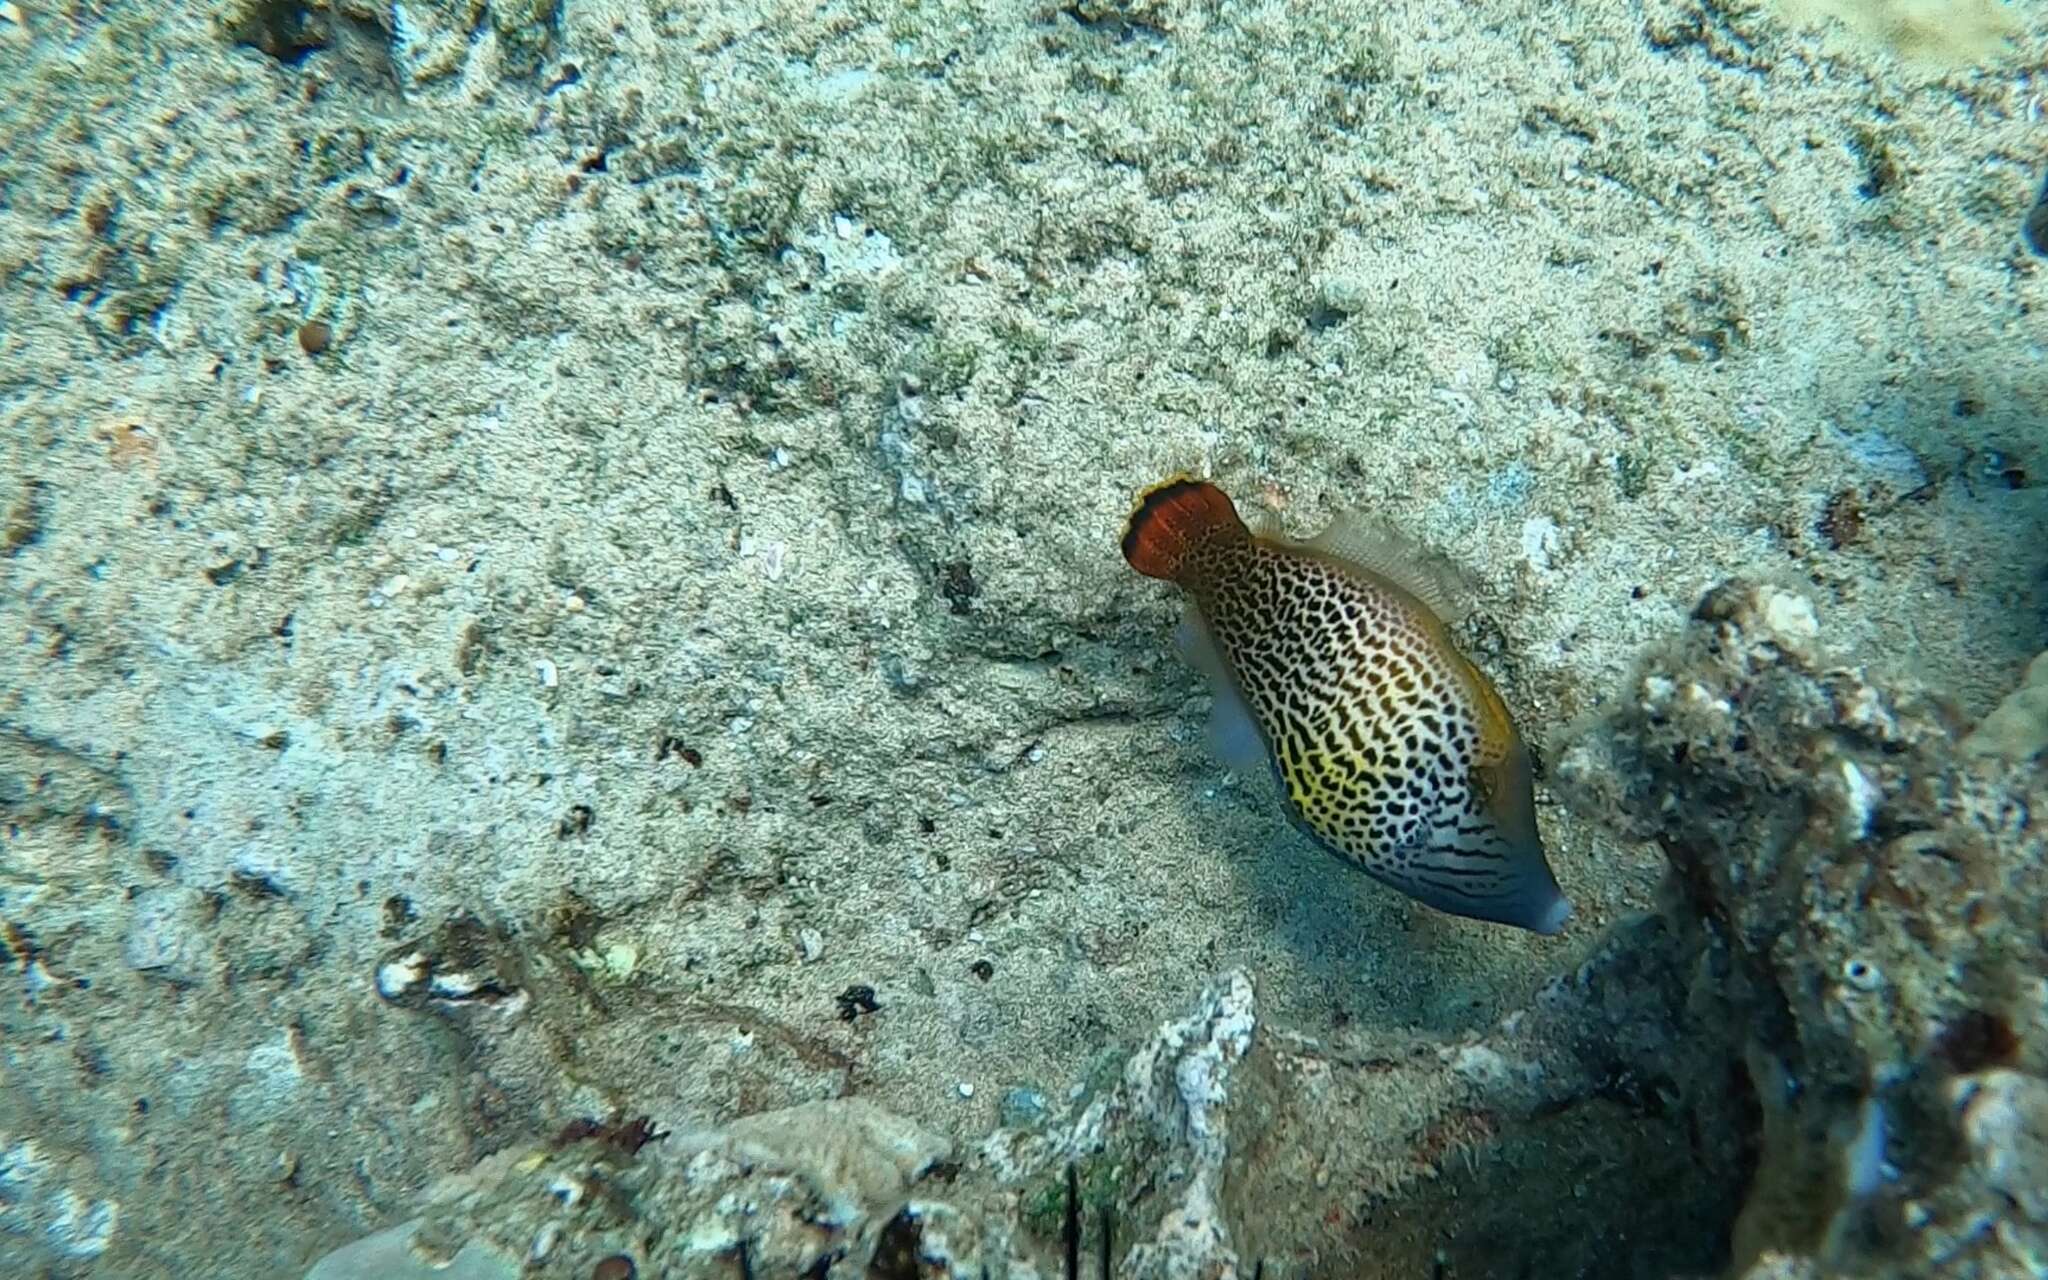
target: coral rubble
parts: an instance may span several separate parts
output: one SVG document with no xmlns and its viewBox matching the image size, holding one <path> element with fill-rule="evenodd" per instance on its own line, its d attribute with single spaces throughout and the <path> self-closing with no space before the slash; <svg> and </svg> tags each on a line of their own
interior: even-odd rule
<svg viewBox="0 0 2048 1280">
<path fill-rule="evenodd" d="M 1558 781 L 1575 804 L 1662 848 L 1673 869 L 1674 898 L 1665 915 L 1683 932 L 1704 1039 L 1693 1052 L 1736 1066 L 1759 1111 L 1747 1200 L 1734 1234 L 1735 1259 L 1765 1274 L 1796 1264 L 1888 1274 L 2037 1275 L 2048 1252 L 2048 1206 L 2017 1189 L 2048 1155 L 2048 931 L 2047 773 L 2033 762 L 2040 733 L 2038 683 L 2026 686 L 1970 736 L 1942 701 L 1830 660 L 1811 604 L 1771 586 L 1732 581 L 1705 595 L 1680 639 L 1644 660 L 1624 700 L 1568 751 Z"/>
<path fill-rule="evenodd" d="M 1813 605 L 1786 590 L 1737 580 L 1707 593 L 1681 636 L 1645 657 L 1623 698 L 1575 730 L 1555 774 L 1570 801 L 1661 849 L 1673 869 L 1661 909 L 1613 928 L 1580 964 L 1487 1032 L 1455 1037 L 1373 1031 L 1324 1042 L 1263 1023 L 1250 976 L 1230 971 L 1127 1055 L 1100 1062 L 1055 1118 L 1032 1106 L 957 1162 L 944 1142 L 866 1103 L 841 1099 L 743 1118 L 719 1132 L 678 1135 L 635 1155 L 599 1140 L 489 1159 L 414 1222 L 337 1253 L 313 1272 L 319 1280 L 363 1274 L 352 1257 L 454 1258 L 480 1275 L 577 1274 L 616 1254 L 652 1276 L 698 1276 L 742 1257 L 754 1275 L 796 1274 L 830 1259 L 866 1276 L 1042 1276 L 1084 1259 L 1083 1271 L 1153 1279 L 1506 1273 L 1528 1268 L 1588 1275 L 2035 1275 L 2048 1252 L 2048 936 L 2048 849 L 2033 815 L 2048 809 L 2048 782 L 2018 726 L 2040 724 L 2030 683 L 1970 737 L 1942 702 L 1831 661 Z"/>
</svg>

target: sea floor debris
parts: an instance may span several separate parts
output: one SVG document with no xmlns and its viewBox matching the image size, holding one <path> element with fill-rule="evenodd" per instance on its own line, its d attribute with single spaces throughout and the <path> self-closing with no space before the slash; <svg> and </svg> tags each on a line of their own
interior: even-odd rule
<svg viewBox="0 0 2048 1280">
<path fill-rule="evenodd" d="M 0 13 L 0 1113 L 0 1274 L 266 1280 L 417 1212 L 424 1187 L 588 1119 L 706 1135 L 735 1118 L 857 1096 L 951 1143 L 960 1170 L 911 1189 L 930 1214 L 883 1224 L 880 1266 L 993 1222 L 1043 1275 L 1063 1270 L 1070 1167 L 1076 1260 L 1192 1257 L 1159 1229 L 1190 1187 L 1144 1175 L 1208 1167 L 1121 1074 L 1160 1029 L 1250 974 L 1254 1025 L 1206 1119 L 1232 1151 L 1208 1186 L 1231 1254 L 1256 1277 L 1321 1266 L 1484 1272 L 1492 1259 L 1627 1256 L 1696 1273 L 1731 1239 L 1752 1163 L 1789 1186 L 1805 1152 L 1862 1207 L 1813 1235 L 1752 1215 L 1759 1256 L 1813 1260 L 1855 1245 L 1914 1177 L 1920 1083 L 1821 1099 L 1781 1055 L 1698 1080 L 1631 1048 L 1687 1035 L 1724 1062 L 1712 929 L 1668 912 L 1622 926 L 1636 951 L 1586 950 L 1655 897 L 1666 854 L 1599 828 L 1618 808 L 1560 801 L 1557 741 L 1714 582 L 1736 571 L 1810 589 L 1826 641 L 1923 669 L 1976 720 L 2040 648 L 2047 514 L 2038 347 L 2048 276 L 2018 238 L 2042 182 L 2038 101 L 2048 8 L 1969 0 L 2012 30 L 1930 70 L 1785 18 L 1792 3 L 1337 0 L 831 3 L 605 0 L 19 0 Z M 1160 652 L 1175 607 L 1115 556 L 1131 484 L 1192 468 L 1301 529 L 1362 504 L 1468 568 L 1480 607 L 1457 640 L 1524 719 L 1546 852 L 1578 915 L 1554 938 L 1446 919 L 1331 868 L 1248 783 L 1204 758 L 1200 683 Z M 1992 1195 L 2031 1165 L 1995 1139 L 2028 1106 L 2029 1031 L 1979 990 L 1940 1039 Z M 1067 1133 L 1104 1097 L 1125 1099 L 1080 1159 L 1056 1144 L 1007 1183 L 980 1156 L 990 1132 Z M 1914 814 L 1881 773 L 1917 747 L 1837 770 L 1843 823 Z M 1554 1111 L 1436 1080 L 1468 1046 L 1464 1069 L 1538 1061 Z M 1595 1206 L 1653 1197 L 1681 1219 L 1530 1218 L 1525 1194 L 1554 1182 Z M 1356 1130 L 1359 1164 L 1297 1169 L 1251 1143 L 1268 1117 L 1297 1143 Z M 1858 950 L 1839 983 L 1885 1008 L 1899 962 Z M 1978 729 L 1986 769 L 2033 758 L 2018 731 Z M 1318 1111 L 1323 1078 L 1374 1113 Z M 643 1255 L 586 1257 L 602 1280 Z"/>
<path fill-rule="evenodd" d="M 422 1219 L 329 1258 L 310 1280 L 355 1280 L 361 1256 L 455 1258 L 477 1274 L 584 1276 L 594 1260 L 623 1255 L 648 1277 L 728 1276 L 737 1257 L 759 1277 L 828 1264 L 867 1277 L 1048 1277 L 1101 1272 L 1137 1280 L 1519 1274 L 1823 1274 L 2025 1277 L 2048 1245 L 2048 1079 L 2042 919 L 2048 919 L 2048 778 L 2032 761 L 2048 732 L 2028 685 L 1969 737 L 1942 700 L 1846 666 L 1806 598 L 1771 585 L 1732 580 L 1706 594 L 1682 635 L 1646 655 L 1623 697 L 1578 728 L 1558 767 L 1565 794 L 1664 850 L 1672 867 L 1662 907 L 1614 928 L 1584 961 L 1483 1034 L 1300 1036 L 1263 1019 L 1251 975 L 1230 971 L 1123 1057 L 1105 1060 L 1053 1115 L 1034 1111 L 965 1151 L 856 1099 L 812 1104 L 624 1149 L 596 1127 L 552 1148 L 498 1154 L 433 1198 Z M 1973 748 L 1993 731 L 2001 751 Z"/>
</svg>

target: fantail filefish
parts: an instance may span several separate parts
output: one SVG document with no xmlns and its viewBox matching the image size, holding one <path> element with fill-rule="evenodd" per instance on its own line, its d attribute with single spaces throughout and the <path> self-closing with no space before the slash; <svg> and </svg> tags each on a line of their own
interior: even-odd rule
<svg viewBox="0 0 2048 1280">
<path fill-rule="evenodd" d="M 1341 517 L 1310 542 L 1296 542 L 1248 528 L 1225 493 L 1212 483 L 1178 475 L 1143 492 L 1123 534 L 1123 555 L 1138 572 L 1177 584 L 1189 598 L 1179 646 L 1214 685 L 1211 742 L 1233 768 L 1270 764 L 1293 822 L 1328 852 L 1431 907 L 1454 914 L 1556 934 L 1572 912 L 1546 860 L 1535 823 L 1530 758 L 1500 696 L 1486 677 L 1453 646 L 1442 616 L 1449 600 L 1442 574 L 1358 517 Z"/>
</svg>

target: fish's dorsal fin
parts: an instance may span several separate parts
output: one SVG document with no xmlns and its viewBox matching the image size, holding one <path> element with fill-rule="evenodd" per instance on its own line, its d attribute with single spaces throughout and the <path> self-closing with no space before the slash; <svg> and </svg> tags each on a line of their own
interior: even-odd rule
<svg viewBox="0 0 2048 1280">
<path fill-rule="evenodd" d="M 1339 513 L 1323 531 L 1299 545 L 1319 554 L 1365 570 L 1396 585 L 1421 601 L 1446 625 L 1454 625 L 1471 611 L 1467 602 L 1472 592 L 1464 577 L 1448 559 L 1428 549 L 1383 521 L 1358 509 Z"/>
</svg>

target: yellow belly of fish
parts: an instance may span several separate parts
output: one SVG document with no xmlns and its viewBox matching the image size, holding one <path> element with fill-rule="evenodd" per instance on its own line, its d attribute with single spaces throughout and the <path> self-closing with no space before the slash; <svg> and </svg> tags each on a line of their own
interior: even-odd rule
<svg viewBox="0 0 2048 1280">
<path fill-rule="evenodd" d="M 1315 735 L 1319 744 L 1303 749 L 1281 730 L 1269 736 L 1278 745 L 1274 758 L 1294 816 L 1314 837 L 1352 860 L 1372 864 L 1387 861 L 1393 849 L 1425 837 L 1433 799 L 1426 785 L 1419 794 L 1408 785 L 1423 762 L 1412 759 L 1394 723 L 1376 724 L 1357 716 L 1332 716 L 1326 724 L 1355 724 L 1370 756 L 1353 748 L 1343 728 Z"/>
</svg>

